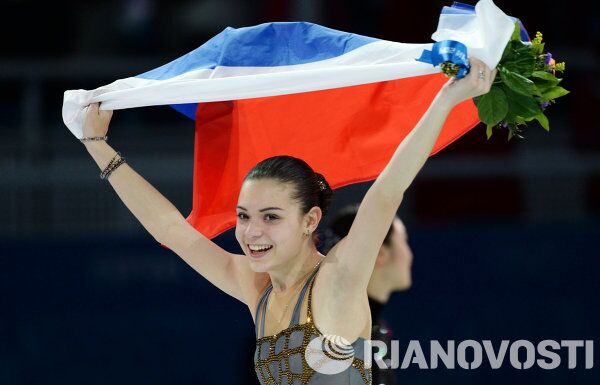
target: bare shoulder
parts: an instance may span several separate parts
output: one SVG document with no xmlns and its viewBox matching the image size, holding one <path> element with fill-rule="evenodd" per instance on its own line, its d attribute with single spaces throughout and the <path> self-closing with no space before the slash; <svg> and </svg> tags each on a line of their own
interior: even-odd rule
<svg viewBox="0 0 600 385">
<path fill-rule="evenodd" d="M 352 342 L 359 337 L 370 338 L 371 319 L 366 288 L 356 288 L 349 290 L 352 286 L 352 282 L 343 282 L 348 277 L 336 271 L 336 251 L 332 249 L 324 260 L 314 283 L 312 293 L 312 309 L 316 326 L 325 334 L 332 334 L 341 336 Z"/>
</svg>

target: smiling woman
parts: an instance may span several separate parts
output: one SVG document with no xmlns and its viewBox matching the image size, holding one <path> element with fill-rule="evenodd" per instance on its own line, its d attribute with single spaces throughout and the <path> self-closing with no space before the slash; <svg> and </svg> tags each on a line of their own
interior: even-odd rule
<svg viewBox="0 0 600 385">
<path fill-rule="evenodd" d="M 236 238 L 250 259 L 250 266 L 256 272 L 271 272 L 272 281 L 275 291 L 284 291 L 291 282 L 286 282 L 287 271 L 292 264 L 303 263 L 308 266 L 313 265 L 321 257 L 313 252 L 316 257 L 305 260 L 293 254 L 304 251 L 303 243 L 314 234 L 320 220 L 327 212 L 331 200 L 332 190 L 322 175 L 313 171 L 305 161 L 289 156 L 275 156 L 259 162 L 245 177 L 239 196 L 237 210 Z M 283 268 L 284 272 L 279 279 L 277 271 Z M 303 266 L 298 266 L 298 270 L 303 270 Z"/>
<path fill-rule="evenodd" d="M 347 236 L 341 240 L 324 256 L 316 248 L 313 235 L 322 217 L 327 211 L 332 192 L 324 177 L 302 160 L 288 156 L 277 156 L 261 161 L 246 175 L 238 198 L 236 237 L 244 252 L 244 257 L 228 253 L 192 227 L 172 204 L 130 167 L 105 141 L 112 111 L 100 111 L 97 104 L 92 104 L 88 110 L 83 129 L 85 146 L 102 171 L 101 177 L 108 180 L 128 208 L 157 241 L 167 246 L 214 285 L 247 305 L 255 321 L 257 337 L 257 346 L 254 360 L 257 374 L 262 384 L 371 384 L 371 370 L 364 365 L 364 341 L 370 337 L 371 320 L 367 294 L 367 288 L 379 250 L 391 224 L 405 192 L 428 157 L 447 117 L 453 107 L 465 100 L 488 92 L 496 74 L 481 61 L 471 57 L 471 72 L 465 78 L 446 83 L 415 127 L 398 146 L 388 163 L 364 197 Z M 331 355 L 315 354 L 313 341 L 327 340 L 327 348 L 335 341 Z M 328 358 L 337 352 L 345 352 L 341 360 Z"/>
</svg>

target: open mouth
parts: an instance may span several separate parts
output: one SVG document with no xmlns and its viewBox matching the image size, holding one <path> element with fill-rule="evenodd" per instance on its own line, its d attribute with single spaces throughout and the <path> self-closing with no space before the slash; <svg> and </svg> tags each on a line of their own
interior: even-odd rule
<svg viewBox="0 0 600 385">
<path fill-rule="evenodd" d="M 250 252 L 250 255 L 255 258 L 259 258 L 263 256 L 274 247 L 271 245 L 247 245 Z"/>
</svg>

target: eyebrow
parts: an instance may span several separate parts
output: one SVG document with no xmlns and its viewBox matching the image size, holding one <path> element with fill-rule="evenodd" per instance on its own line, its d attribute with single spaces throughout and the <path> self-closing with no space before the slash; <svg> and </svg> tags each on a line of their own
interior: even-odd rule
<svg viewBox="0 0 600 385">
<path fill-rule="evenodd" d="M 277 207 L 268 207 L 266 208 L 260 209 L 259 212 L 263 212 L 271 210 L 279 210 L 284 211 L 284 209 Z M 249 211 L 247 209 L 241 206 L 237 206 L 237 208 L 245 211 Z"/>
</svg>

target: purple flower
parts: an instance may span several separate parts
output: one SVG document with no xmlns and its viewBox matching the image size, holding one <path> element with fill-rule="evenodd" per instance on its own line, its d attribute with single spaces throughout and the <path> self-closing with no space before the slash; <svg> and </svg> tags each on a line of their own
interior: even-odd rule
<svg viewBox="0 0 600 385">
<path fill-rule="evenodd" d="M 548 52 L 545 59 L 544 64 L 550 64 L 550 62 L 552 58 L 552 54 Z"/>
<path fill-rule="evenodd" d="M 545 109 L 551 104 L 548 101 L 544 101 L 541 105 L 542 110 L 543 109 Z"/>
<path fill-rule="evenodd" d="M 503 128 L 507 128 L 508 127 L 508 123 L 504 121 L 499 125 Z"/>
</svg>

